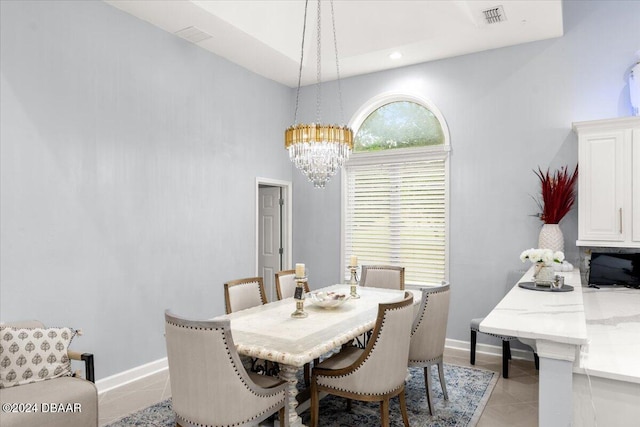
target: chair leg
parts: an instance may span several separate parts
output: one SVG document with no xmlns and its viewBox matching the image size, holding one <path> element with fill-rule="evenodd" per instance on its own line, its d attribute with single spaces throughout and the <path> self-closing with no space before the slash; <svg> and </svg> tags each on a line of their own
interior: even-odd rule
<svg viewBox="0 0 640 427">
<path fill-rule="evenodd" d="M 405 392 L 404 386 L 403 389 L 400 393 L 399 396 L 401 413 L 402 413 L 403 422 L 405 427 L 410 427 L 408 417 L 407 407 L 406 403 Z"/>
<path fill-rule="evenodd" d="M 308 388 L 310 385 L 310 370 L 311 370 L 309 362 L 304 365 L 303 371 L 304 369 L 304 382 L 306 387 Z"/>
<path fill-rule="evenodd" d="M 446 386 L 445 376 L 444 373 L 443 362 L 441 361 L 437 364 L 438 368 L 439 376 L 441 387 L 443 392 L 444 400 L 448 400 L 448 396 Z"/>
<path fill-rule="evenodd" d="M 286 413 L 284 405 L 279 411 L 278 416 L 280 426 L 285 426 L 288 424 L 288 420 L 286 420 Z"/>
<path fill-rule="evenodd" d="M 537 353 L 535 351 L 534 353 L 534 357 L 535 369 L 538 370 L 539 370 L 539 357 Z"/>
<path fill-rule="evenodd" d="M 349 412 L 352 410 L 352 399 L 348 399 L 347 397 L 346 401 L 347 405 L 346 409 L 348 413 Z"/>
<path fill-rule="evenodd" d="M 510 346 L 509 341 L 504 341 L 502 342 L 503 352 L 502 358 L 503 372 L 503 378 L 508 378 L 508 368 L 509 358 L 508 356 L 510 352 Z"/>
<path fill-rule="evenodd" d="M 309 388 L 310 384 L 311 372 L 311 365 L 312 364 L 308 363 L 304 365 L 304 382 L 306 387 Z M 313 362 L 313 366 L 317 366 L 320 362 L 320 358 L 316 358 Z"/>
<path fill-rule="evenodd" d="M 311 408 L 310 406 L 311 418 L 310 427 L 318 427 L 319 409 L 319 397 L 317 388 L 317 384 L 314 377 L 311 381 Z"/>
<path fill-rule="evenodd" d="M 380 407 L 381 409 L 381 423 L 382 427 L 389 427 L 390 423 L 389 416 L 389 400 L 390 399 L 386 398 L 381 401 Z"/>
<path fill-rule="evenodd" d="M 432 398 L 432 387 L 431 374 L 431 370 L 430 366 L 426 366 L 428 367 L 424 367 L 424 374 L 425 380 L 426 394 L 429 412 L 430 415 L 433 415 L 432 404 L 433 399 Z"/>
<path fill-rule="evenodd" d="M 505 342 L 507 343 L 507 349 L 508 359 L 511 360 L 512 360 L 511 350 L 510 345 L 510 341 Z"/>
<path fill-rule="evenodd" d="M 475 365 L 476 353 L 476 348 L 477 332 L 473 330 L 471 330 L 471 338 L 470 359 L 470 363 L 471 365 Z"/>
</svg>

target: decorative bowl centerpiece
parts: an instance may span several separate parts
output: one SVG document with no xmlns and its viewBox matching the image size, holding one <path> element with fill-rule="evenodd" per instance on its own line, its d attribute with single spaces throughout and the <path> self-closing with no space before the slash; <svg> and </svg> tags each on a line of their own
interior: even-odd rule
<svg viewBox="0 0 640 427">
<path fill-rule="evenodd" d="M 350 295 L 330 291 L 326 292 L 318 291 L 320 292 L 311 292 L 306 295 L 311 300 L 313 304 L 320 307 L 329 309 L 339 307 L 345 302 L 350 299 Z"/>
</svg>

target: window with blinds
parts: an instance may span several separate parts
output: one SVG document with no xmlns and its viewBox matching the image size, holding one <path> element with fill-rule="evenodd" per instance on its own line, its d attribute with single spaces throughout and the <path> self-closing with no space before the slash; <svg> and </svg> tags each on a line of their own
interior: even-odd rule
<svg viewBox="0 0 640 427">
<path fill-rule="evenodd" d="M 409 148 L 403 153 L 397 148 L 401 143 L 388 144 L 395 149 L 376 149 L 374 154 L 363 144 L 362 154 L 355 153 L 345 167 L 343 186 L 343 249 L 344 265 L 348 265 L 349 257 L 356 254 L 361 265 L 393 265 L 405 267 L 405 283 L 410 284 L 440 283 L 447 275 L 448 174 L 447 169 L 448 150 L 446 125 L 442 126 L 432 111 L 421 105 L 410 106 L 411 110 L 396 101 L 382 105 L 367 116 L 356 134 L 356 147 L 358 147 L 358 136 L 363 135 L 370 141 L 375 139 L 375 128 L 384 129 L 384 136 L 377 139 L 389 141 L 391 133 L 395 140 L 402 141 L 402 129 L 394 133 L 394 124 L 403 122 L 397 116 L 411 114 L 423 114 L 419 109 L 428 111 L 430 123 L 423 119 L 422 125 L 425 136 L 422 140 L 434 141 L 434 132 L 440 143 L 417 144 L 429 147 Z M 415 124 L 419 120 L 409 120 Z M 413 128 L 412 135 L 418 132 Z M 384 126 L 384 119 L 389 122 Z M 376 126 L 368 126 L 369 122 Z"/>
</svg>

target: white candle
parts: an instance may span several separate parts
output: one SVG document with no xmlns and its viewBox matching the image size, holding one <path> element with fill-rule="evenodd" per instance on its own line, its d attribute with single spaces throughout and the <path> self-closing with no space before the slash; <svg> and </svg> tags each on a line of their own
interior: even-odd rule
<svg viewBox="0 0 640 427">
<path fill-rule="evenodd" d="M 357 266 L 357 256 L 353 255 L 352 255 L 350 259 L 350 266 Z"/>
<path fill-rule="evenodd" d="M 305 273 L 305 264 L 301 263 L 297 263 L 296 266 L 295 271 L 296 277 L 304 277 Z"/>
</svg>

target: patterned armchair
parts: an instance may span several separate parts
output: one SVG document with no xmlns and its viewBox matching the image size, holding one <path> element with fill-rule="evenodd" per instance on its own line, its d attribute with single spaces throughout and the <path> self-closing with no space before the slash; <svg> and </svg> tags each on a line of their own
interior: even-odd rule
<svg viewBox="0 0 640 427">
<path fill-rule="evenodd" d="M 89 353 L 81 353 L 69 350 L 68 346 L 76 332 L 69 328 L 46 328 L 41 321 L 28 321 L 7 323 L 0 325 L 0 399 L 4 409 L 0 412 L 0 426 L 5 427 L 38 427 L 42 426 L 55 427 L 83 427 L 98 426 L 98 397 L 94 379 L 93 355 Z M 86 380 L 71 373 L 70 359 L 84 361 Z"/>
</svg>

